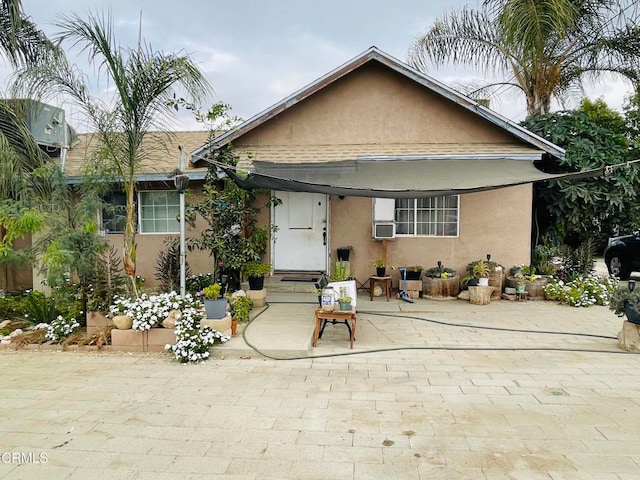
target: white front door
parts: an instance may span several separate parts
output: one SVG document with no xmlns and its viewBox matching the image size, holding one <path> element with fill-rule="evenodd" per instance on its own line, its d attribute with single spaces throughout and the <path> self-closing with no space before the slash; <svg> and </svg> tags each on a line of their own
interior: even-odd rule
<svg viewBox="0 0 640 480">
<path fill-rule="evenodd" d="M 275 192 L 275 196 L 283 203 L 274 207 L 274 224 L 277 228 L 274 237 L 274 269 L 282 271 L 325 271 L 327 266 L 327 246 L 328 242 L 327 233 L 327 195 L 319 194 L 295 192 Z"/>
</svg>

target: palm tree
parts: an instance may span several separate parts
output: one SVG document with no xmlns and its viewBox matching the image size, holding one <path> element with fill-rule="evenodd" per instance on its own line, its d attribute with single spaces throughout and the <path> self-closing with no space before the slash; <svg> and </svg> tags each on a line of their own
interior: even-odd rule
<svg viewBox="0 0 640 480">
<path fill-rule="evenodd" d="M 51 54 L 55 50 L 54 46 L 40 30 L 23 14 L 21 0 L 0 0 L 0 54 L 14 69 L 37 62 Z M 0 132 L 3 147 L 12 149 L 15 155 L 10 156 L 18 167 L 18 171 L 26 172 L 42 163 L 43 158 L 32 136 L 22 120 L 28 104 L 23 102 L 1 100 L 0 105 Z M 0 189 L 0 199 L 16 198 L 12 196 L 7 197 L 7 191 L 4 187 Z M 7 186 L 8 178 L 2 178 L 4 186 L 16 193 L 16 185 Z"/>
<path fill-rule="evenodd" d="M 417 69 L 426 72 L 430 64 L 442 65 L 449 61 L 455 64 L 465 64 L 484 71 L 504 75 L 506 80 L 482 87 L 483 93 L 494 91 L 500 86 L 515 87 L 525 95 L 528 117 L 549 113 L 552 98 L 562 99 L 573 89 L 581 87 L 581 82 L 586 75 L 607 72 L 615 72 L 637 82 L 640 76 L 636 61 L 640 58 L 640 29 L 637 25 L 638 15 L 636 1 L 596 0 L 485 0 L 482 10 L 474 10 L 466 7 L 456 12 L 446 13 L 422 36 L 417 39 L 409 50 L 409 62 Z"/>
<path fill-rule="evenodd" d="M 82 109 L 95 130 L 95 134 L 100 146 L 100 154 L 91 160 L 102 159 L 97 168 L 104 168 L 122 182 L 126 196 L 126 222 L 124 235 L 123 262 L 126 273 L 130 277 L 133 291 L 137 294 L 135 277 L 136 267 L 136 225 L 135 192 L 136 175 L 146 152 L 143 146 L 143 140 L 151 130 L 169 133 L 167 129 L 170 116 L 174 113 L 172 103 L 177 93 L 184 92 L 186 97 L 198 103 L 210 93 L 211 89 L 208 82 L 189 56 L 181 54 L 166 54 L 153 50 L 150 45 L 141 42 L 135 49 L 119 46 L 114 34 L 111 17 L 89 14 L 87 20 L 73 14 L 63 17 L 57 25 L 61 32 L 59 41 L 67 41 L 88 55 L 90 61 L 97 63 L 100 74 L 105 74 L 115 92 L 110 104 L 91 94 L 84 75 L 63 56 L 59 56 L 55 62 L 47 62 L 25 69 L 17 75 L 16 89 L 39 98 L 60 95 L 68 98 Z"/>
<path fill-rule="evenodd" d="M 24 121 L 24 114 L 30 106 L 29 102 L 0 99 L 0 267 L 0 288 L 14 288 L 9 274 L 8 263 L 27 259 L 27 250 L 14 251 L 13 241 L 31 234 L 44 227 L 44 217 L 39 208 L 43 193 L 49 193 L 47 182 L 41 181 L 49 177 L 42 170 L 49 167 L 45 165 L 45 158 Z M 0 57 L 14 68 L 34 63 L 51 54 L 56 49 L 46 37 L 24 14 L 20 0 L 0 0 Z"/>
</svg>

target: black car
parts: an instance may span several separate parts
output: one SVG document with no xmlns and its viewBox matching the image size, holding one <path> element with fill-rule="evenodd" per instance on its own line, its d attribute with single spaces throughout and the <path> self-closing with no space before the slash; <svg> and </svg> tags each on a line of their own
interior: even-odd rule
<svg viewBox="0 0 640 480">
<path fill-rule="evenodd" d="M 640 271 L 640 232 L 635 232 L 634 234 L 609 238 L 608 245 L 604 253 L 604 259 L 610 275 L 618 276 L 622 280 L 627 280 L 633 271 Z"/>
</svg>

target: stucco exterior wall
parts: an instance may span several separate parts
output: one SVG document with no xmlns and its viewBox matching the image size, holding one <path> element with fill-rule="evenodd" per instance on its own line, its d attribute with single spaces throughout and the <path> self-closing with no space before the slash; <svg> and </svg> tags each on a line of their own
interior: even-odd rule
<svg viewBox="0 0 640 480">
<path fill-rule="evenodd" d="M 163 240 L 167 237 L 179 239 L 179 234 L 137 234 L 136 238 L 137 244 L 137 274 L 145 278 L 144 288 L 151 290 L 158 286 L 159 282 L 155 279 L 156 271 L 156 263 L 159 253 L 167 248 Z M 186 259 L 189 266 L 191 274 L 213 273 L 213 259 L 208 251 L 193 250 L 195 251 L 187 251 Z M 258 225 L 270 225 L 270 212 L 268 207 L 263 207 L 268 199 L 263 196 L 259 196 L 253 205 L 260 209 L 258 213 Z M 198 216 L 194 228 L 187 224 L 185 233 L 187 238 L 197 238 L 207 226 L 203 219 Z M 197 203 L 201 198 L 201 190 L 197 184 L 191 185 L 192 195 L 188 198 L 187 203 Z M 110 243 L 115 246 L 118 252 L 122 251 L 123 235 L 108 235 L 107 237 Z M 264 260 L 268 262 L 269 256 L 269 245 L 267 245 L 267 251 L 264 256 Z"/>
<path fill-rule="evenodd" d="M 462 195 L 460 201 L 459 236 L 455 238 L 437 237 L 398 237 L 387 241 L 387 266 L 421 265 L 426 269 L 436 266 L 439 259 L 443 265 L 455 269 L 461 277 L 465 275 L 465 267 L 469 262 L 485 258 L 488 253 L 492 259 L 507 269 L 516 264 L 528 264 L 530 259 L 531 203 L 532 185 L 524 185 L 485 192 Z M 375 273 L 372 261 L 383 256 L 383 241 L 372 239 L 372 201 L 368 198 L 346 197 L 342 199 L 331 196 L 331 234 L 330 245 L 331 265 L 337 260 L 336 249 L 341 246 L 350 245 L 355 247 L 349 261 L 357 279 L 363 281 Z M 398 285 L 399 271 L 386 270 L 394 277 L 394 285 Z"/>
<path fill-rule="evenodd" d="M 255 146 L 279 145 L 392 144 L 417 143 L 452 144 L 458 147 L 468 144 L 494 144 L 499 143 L 519 145 L 523 144 L 503 130 L 433 92 L 378 64 L 368 64 L 290 108 L 233 142 L 236 148 Z"/>
</svg>

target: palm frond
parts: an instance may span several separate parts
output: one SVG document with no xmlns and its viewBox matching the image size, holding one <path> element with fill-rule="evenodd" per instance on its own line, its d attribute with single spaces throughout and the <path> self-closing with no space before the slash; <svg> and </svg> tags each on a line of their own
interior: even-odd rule
<svg viewBox="0 0 640 480">
<path fill-rule="evenodd" d="M 56 52 L 56 47 L 35 24 L 24 15 L 20 0 L 1 0 L 0 5 L 0 51 L 13 67 L 17 67 L 21 65 L 36 63 Z"/>
<path fill-rule="evenodd" d="M 431 64 L 438 66 L 450 62 L 454 64 L 465 64 L 484 72 L 508 71 L 510 52 L 505 51 L 504 46 L 501 41 L 501 34 L 499 26 L 494 18 L 490 17 L 486 12 L 474 10 L 466 7 L 457 11 L 446 13 L 436 21 L 430 29 L 415 42 L 410 47 L 408 58 L 410 64 L 419 70 L 427 72 Z"/>
</svg>

